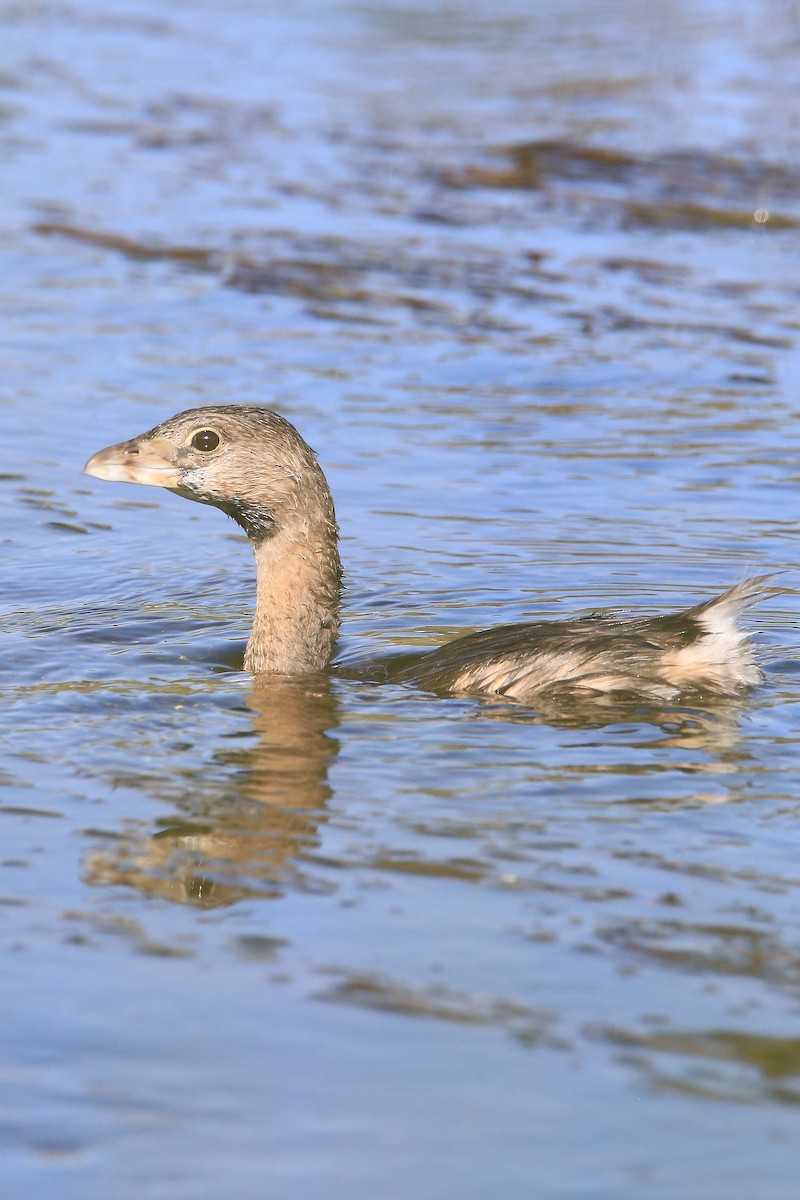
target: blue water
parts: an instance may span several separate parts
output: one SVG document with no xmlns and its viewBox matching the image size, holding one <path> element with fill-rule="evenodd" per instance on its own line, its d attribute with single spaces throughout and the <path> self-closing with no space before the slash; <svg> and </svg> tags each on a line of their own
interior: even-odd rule
<svg viewBox="0 0 800 1200">
<path fill-rule="evenodd" d="M 0 487 L 4 634 L 0 670 L 0 1007 L 0 1174 L 4 1196 L 93 1200 L 426 1198 L 574 1200 L 795 1200 L 800 1089 L 800 931 L 797 581 L 800 24 L 795 6 L 775 0 L 682 4 L 477 4 L 167 3 L 0 5 Z M 191 405 L 265 402 L 290 417 L 317 450 L 337 501 L 348 587 L 340 659 L 347 667 L 493 623 L 619 607 L 638 613 L 696 602 L 756 571 L 783 570 L 775 596 L 750 617 L 766 685 L 739 704 L 611 710 L 560 721 L 520 705 L 434 697 L 338 672 L 309 684 L 251 680 L 237 669 L 253 606 L 251 550 L 224 516 L 157 490 L 102 483 L 80 475 L 88 455 Z"/>
</svg>

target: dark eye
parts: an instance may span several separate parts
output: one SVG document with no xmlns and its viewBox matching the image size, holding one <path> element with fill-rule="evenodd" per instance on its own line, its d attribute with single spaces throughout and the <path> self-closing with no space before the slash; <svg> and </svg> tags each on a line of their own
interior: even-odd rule
<svg viewBox="0 0 800 1200">
<path fill-rule="evenodd" d="M 216 449 L 220 443 L 220 439 L 217 433 L 210 429 L 203 429 L 194 434 L 191 440 L 191 445 L 196 449 L 205 452 L 210 452 Z"/>
</svg>

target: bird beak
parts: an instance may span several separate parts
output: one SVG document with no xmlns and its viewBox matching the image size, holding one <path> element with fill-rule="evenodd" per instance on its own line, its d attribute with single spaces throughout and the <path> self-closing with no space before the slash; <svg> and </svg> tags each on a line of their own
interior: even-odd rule
<svg viewBox="0 0 800 1200">
<path fill-rule="evenodd" d="M 108 481 L 137 483 L 170 488 L 179 487 L 180 469 L 160 451 L 156 442 L 147 443 L 136 439 L 102 449 L 91 457 L 84 467 L 85 474 Z"/>
</svg>

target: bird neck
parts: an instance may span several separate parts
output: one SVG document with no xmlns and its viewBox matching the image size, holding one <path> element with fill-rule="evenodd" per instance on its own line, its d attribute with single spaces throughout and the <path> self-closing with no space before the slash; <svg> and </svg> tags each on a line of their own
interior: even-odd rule
<svg viewBox="0 0 800 1200">
<path fill-rule="evenodd" d="M 316 520 L 300 519 L 292 526 L 280 528 L 255 546 L 257 574 L 257 594 L 254 621 L 244 660 L 244 668 L 254 673 L 268 672 L 295 675 L 313 673 L 324 669 L 332 656 L 338 630 L 341 583 L 341 568 L 337 545 L 337 530 L 332 510 Z"/>
</svg>

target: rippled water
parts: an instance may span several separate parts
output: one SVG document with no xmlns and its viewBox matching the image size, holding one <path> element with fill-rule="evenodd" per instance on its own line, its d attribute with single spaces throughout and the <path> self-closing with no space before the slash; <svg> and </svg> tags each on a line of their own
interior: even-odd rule
<svg viewBox="0 0 800 1200">
<path fill-rule="evenodd" d="M 800 1050 L 797 591 L 800 15 L 782 0 L 631 3 L 361 4 L 60 3 L 0 3 L 0 303 L 0 500 L 4 513 L 0 892 L 3 1038 L 0 1078 L 3 1193 L 17 1197 L 400 1197 L 774 1200 L 796 1196 Z M 266 401 L 294 421 L 317 449 L 337 499 L 349 588 L 340 662 L 328 681 L 252 681 L 238 670 L 254 592 L 250 548 L 220 514 L 156 491 L 88 481 L 79 471 L 89 454 L 194 404 Z M 519 705 L 436 698 L 358 675 L 364 662 L 492 623 L 620 605 L 638 613 L 696 601 L 754 572 L 788 569 L 753 621 L 768 681 L 756 695 L 731 705 L 609 708 L 557 718 Z"/>
</svg>

